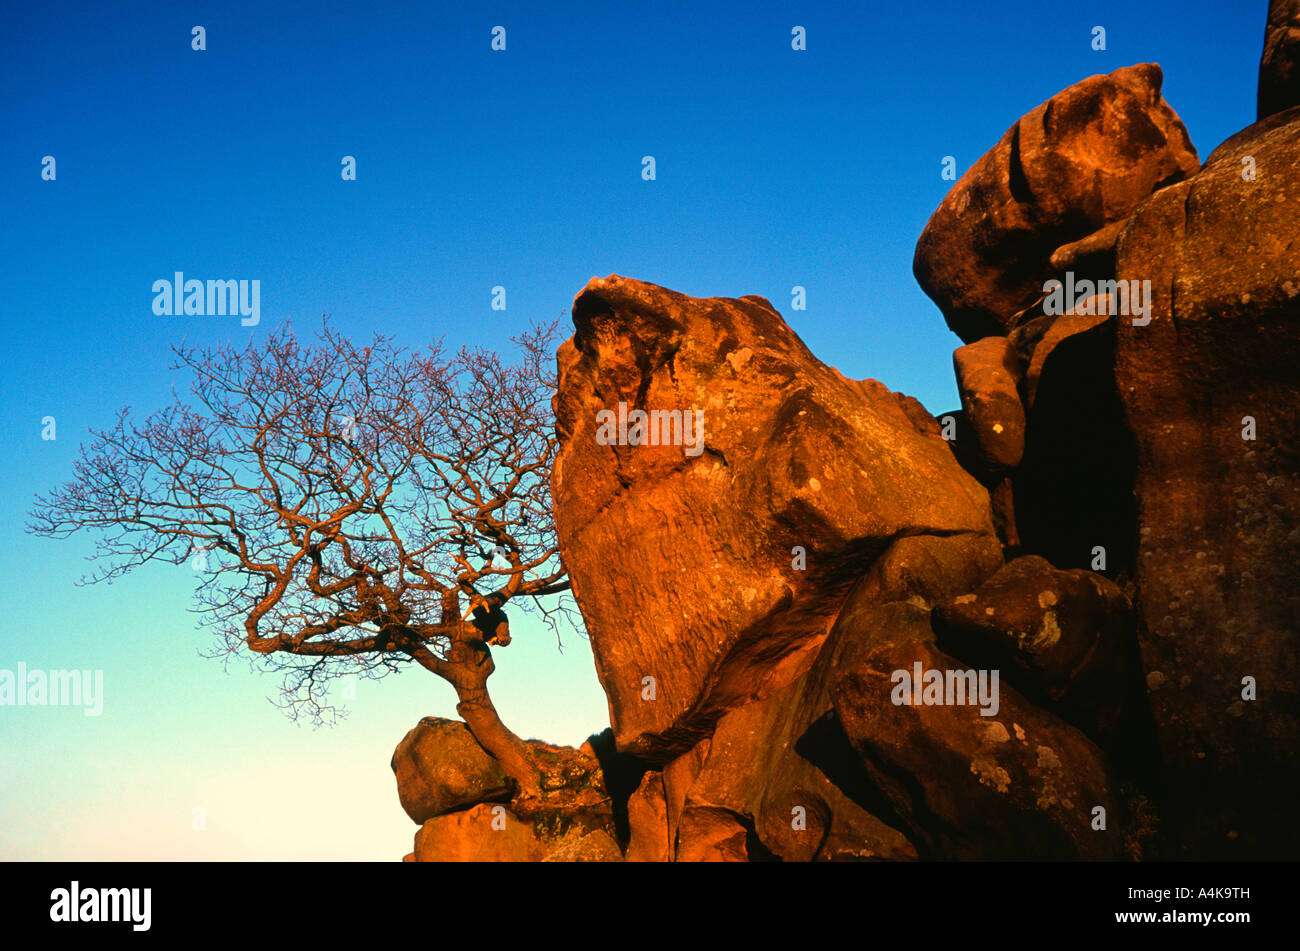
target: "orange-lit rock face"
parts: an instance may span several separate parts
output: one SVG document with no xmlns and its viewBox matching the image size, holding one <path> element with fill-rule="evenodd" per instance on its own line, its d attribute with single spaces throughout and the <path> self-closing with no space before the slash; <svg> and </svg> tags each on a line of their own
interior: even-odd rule
<svg viewBox="0 0 1300 951">
<path fill-rule="evenodd" d="M 1148 194 L 1162 185 L 1182 178 L 1198 168 L 1197 156 L 1181 120 L 1161 96 L 1162 72 L 1155 64 L 1140 64 L 1086 79 L 1062 91 L 1017 121 L 993 148 L 970 167 L 933 214 L 918 242 L 913 267 L 918 282 L 944 313 L 951 329 L 967 342 L 1012 329 L 1015 316 L 1042 296 L 1044 282 L 1057 276 L 1052 253 L 1127 217 Z M 1057 263 L 1075 262 L 1077 254 L 1063 254 Z M 1087 278 L 1109 275 L 1092 273 L 1079 261 Z"/>
<path fill-rule="evenodd" d="M 665 791 L 661 774 L 650 770 L 644 776 L 640 784 L 630 797 L 627 805 L 630 834 L 626 855 L 627 861 L 657 862 L 670 861 L 672 856 L 669 840 L 669 831 Z"/>
<path fill-rule="evenodd" d="M 560 448 L 552 479 L 559 538 L 606 692 L 618 747 L 664 763 L 702 739 L 725 711 L 778 689 L 803 672 L 849 586 L 895 538 L 910 534 L 992 533 L 987 492 L 956 464 L 934 421 L 917 402 L 872 381 L 853 381 L 817 360 L 769 303 L 759 297 L 695 299 L 651 284 L 615 276 L 591 281 L 573 302 L 574 337 L 559 350 L 560 385 L 555 401 Z M 631 410 L 702 412 L 703 442 L 695 455 L 684 444 L 625 444 L 598 438 L 602 410 L 618 412 L 620 402 Z"/>
<path fill-rule="evenodd" d="M 414 862 L 509 862 L 542 861 L 546 855 L 546 846 L 528 822 L 522 820 L 502 805 L 494 806 L 484 803 L 465 810 L 431 818 L 425 821 L 415 837 Z"/>
</svg>

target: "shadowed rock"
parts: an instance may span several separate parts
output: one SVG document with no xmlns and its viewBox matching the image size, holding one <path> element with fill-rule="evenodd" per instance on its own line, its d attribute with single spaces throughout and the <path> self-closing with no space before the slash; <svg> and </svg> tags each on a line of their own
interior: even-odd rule
<svg viewBox="0 0 1300 951">
<path fill-rule="evenodd" d="M 1012 476 L 1016 525 L 1022 552 L 1043 555 L 1058 568 L 1096 568 L 1116 577 L 1131 574 L 1136 535 L 1133 490 L 1133 450 L 1114 376 L 1115 324 L 1130 318 L 1119 316 L 1064 315 L 1040 318 L 1012 335 L 1013 344 L 1022 350 L 1032 347 L 1023 385 L 1027 407 L 1026 448 L 1019 468 Z"/>
<path fill-rule="evenodd" d="M 1300 106 L 1300 0 L 1271 0 L 1267 20 L 1264 46 L 1261 58 L 1257 102 L 1257 118 L 1262 119 L 1296 106 Z"/>
<path fill-rule="evenodd" d="M 1152 281 L 1154 304 L 1149 326 L 1117 323 L 1116 374 L 1126 419 L 1136 444 L 1139 547 L 1137 564 L 1139 637 L 1171 806 L 1177 821 L 1172 839 L 1177 855 L 1201 857 L 1293 857 L 1299 847 L 1293 793 L 1300 781 L 1296 739 L 1300 732 L 1300 529 L 1300 314 L 1300 111 L 1299 107 L 1271 117 L 1230 138 L 1211 155 L 1200 173 L 1152 197 L 1137 210 L 1119 245 L 1120 277 Z M 1257 700 L 1243 700 L 1244 677 L 1257 684 Z M 1244 156 L 1252 157 L 1258 174 L 1245 176 Z"/>
<path fill-rule="evenodd" d="M 973 592 L 959 596 L 936 608 L 936 627 L 942 649 L 976 666 L 1001 669 L 1003 678 L 1036 702 L 1051 709 L 1095 737 L 1109 729 L 1120 716 L 1132 673 L 1128 668 L 1132 635 L 1131 608 L 1125 595 L 1113 582 L 1094 572 L 1079 570 L 1061 571 L 1039 556 L 1029 556 L 1013 560 Z"/>
<path fill-rule="evenodd" d="M 1032 409 L 1046 361 L 1062 342 L 1106 322 L 1109 318 L 1109 299 L 1105 296 L 1095 299 L 1087 314 L 1081 313 L 1039 316 L 1023 324 L 1009 335 L 1010 345 L 1017 355 L 1023 378 L 1021 384 L 1026 406 Z M 1108 362 L 1093 368 L 1095 372 L 1109 375 L 1111 368 Z"/>
<path fill-rule="evenodd" d="M 996 715 L 986 716 L 972 702 L 917 705 L 895 703 L 895 671 L 934 670 L 963 670 L 969 666 L 933 647 L 927 612 L 913 605 L 895 604 L 888 627 L 878 627 L 874 646 L 840 669 L 831 688 L 837 715 L 850 742 L 863 759 L 869 777 L 895 807 L 911 837 L 932 857 L 968 859 L 1008 859 L 1119 858 L 1126 845 L 1117 821 L 1112 783 L 1103 755 L 1080 731 L 1034 706 L 1006 683 L 999 683 Z M 1093 829 L 1093 809 L 1099 806 L 1107 811 L 1108 832 Z"/>
</svg>

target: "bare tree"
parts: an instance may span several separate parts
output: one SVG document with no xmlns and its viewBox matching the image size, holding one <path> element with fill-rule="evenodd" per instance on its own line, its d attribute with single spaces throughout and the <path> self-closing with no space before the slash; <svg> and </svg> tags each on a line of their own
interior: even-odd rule
<svg viewBox="0 0 1300 951">
<path fill-rule="evenodd" d="M 192 372 L 191 403 L 180 398 L 137 425 L 127 409 L 83 447 L 71 481 L 35 501 L 29 531 L 54 538 L 95 529 L 98 570 L 82 582 L 106 580 L 153 560 L 201 567 L 196 605 L 228 657 L 245 646 L 283 674 L 282 703 L 294 718 L 305 709 L 317 721 L 334 712 L 325 684 L 340 672 L 376 677 L 417 663 L 454 686 L 459 716 L 527 797 L 539 794 L 539 774 L 528 747 L 499 718 L 486 687 L 494 666 L 490 646 L 511 643 L 504 605 L 513 601 L 541 611 L 549 621 L 571 620 L 571 602 L 545 606 L 569 587 L 556 543 L 549 486 L 556 444 L 552 413 L 555 322 L 514 338 L 523 359 L 507 365 L 492 351 L 463 349 L 448 357 L 440 344 L 409 354 L 383 336 L 360 348 L 339 336 L 325 321 L 315 343 L 302 346 L 287 325 L 258 347 L 175 348 L 177 368 Z"/>
</svg>

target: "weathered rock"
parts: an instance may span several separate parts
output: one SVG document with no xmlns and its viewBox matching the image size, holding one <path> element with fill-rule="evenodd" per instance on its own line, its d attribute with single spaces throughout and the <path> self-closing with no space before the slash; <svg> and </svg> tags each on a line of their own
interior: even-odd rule
<svg viewBox="0 0 1300 951">
<path fill-rule="evenodd" d="M 640 786 L 648 770 L 645 763 L 636 758 L 620 753 L 616 747 L 612 730 L 607 728 L 589 737 L 579 749 L 579 753 L 595 759 L 599 767 L 599 781 L 591 784 L 601 789 L 608 796 L 613 815 L 615 839 L 623 846 L 627 846 L 631 833 L 629 819 L 629 805 L 631 797 Z"/>
<path fill-rule="evenodd" d="M 581 852 L 589 862 L 594 856 L 608 853 L 602 848 L 596 848 L 604 839 L 585 840 L 585 845 L 576 844 L 590 833 L 598 831 L 618 842 L 618 825 L 615 814 L 616 800 L 606 782 L 606 776 L 589 742 L 579 749 L 529 740 L 529 744 L 539 768 L 541 795 L 534 799 L 515 799 L 510 807 L 523 820 L 529 822 L 543 843 L 548 855 L 561 849 L 569 857 Z"/>
<path fill-rule="evenodd" d="M 1127 846 L 1120 828 L 1108 770 L 1101 752 L 1080 731 L 1034 706 L 1010 686 L 999 682 L 996 715 L 984 716 L 980 705 L 969 702 L 919 706 L 893 702 L 894 692 L 902 687 L 893 672 L 921 670 L 968 670 L 968 666 L 934 648 L 927 611 L 914 605 L 896 604 L 888 627 L 878 627 L 874 645 L 841 668 L 831 688 L 837 715 L 849 740 L 861 756 L 871 781 L 889 799 L 907 826 L 908 835 L 928 857 L 970 859 L 1118 858 Z M 1105 808 L 1109 831 L 1093 830 L 1093 808 Z"/>
<path fill-rule="evenodd" d="M 679 829 L 676 860 L 680 862 L 745 862 L 751 860 L 746 844 L 751 833 L 739 818 L 724 810 L 693 808 L 684 812 Z"/>
<path fill-rule="evenodd" d="M 974 590 L 1003 566 L 1003 559 L 996 539 L 985 533 L 968 533 L 949 536 L 901 536 L 863 574 L 837 618 L 832 633 L 836 652 L 823 655 L 832 663 L 845 659 L 844 651 L 862 642 L 862 635 L 869 632 L 870 626 L 863 612 L 870 612 L 881 606 L 903 601 L 928 608 Z"/>
<path fill-rule="evenodd" d="M 1257 103 L 1257 118 L 1262 119 L 1287 109 L 1300 105 L 1300 0 L 1271 0 L 1268 13 L 1264 46 L 1261 58 Z"/>
<path fill-rule="evenodd" d="M 545 856 L 541 861 L 548 862 L 616 862 L 623 861 L 624 857 L 616 841 L 607 831 L 600 829 L 586 831 L 574 829 L 563 837 Z"/>
<path fill-rule="evenodd" d="M 415 837 L 414 862 L 518 862 L 541 861 L 546 855 L 546 847 L 529 822 L 520 819 L 503 806 L 484 803 L 467 810 L 433 817 L 423 823 Z"/>
<path fill-rule="evenodd" d="M 935 626 L 942 650 L 978 667 L 1001 669 L 1003 678 L 1035 702 L 1046 705 L 1093 736 L 1106 732 L 1120 717 L 1133 672 L 1128 666 L 1133 654 L 1131 608 L 1123 592 L 1109 579 L 1088 570 L 1059 571 L 1042 557 L 1030 556 L 1014 559 L 972 593 L 958 596 L 935 609 Z"/>
<path fill-rule="evenodd" d="M 1137 210 L 1119 245 L 1119 277 L 1152 282 L 1154 307 L 1148 326 L 1119 321 L 1115 373 L 1137 453 L 1139 634 L 1173 822 L 1171 847 L 1177 857 L 1292 857 L 1300 851 L 1293 799 L 1300 772 L 1295 739 L 1300 733 L 1300 530 L 1300 373 L 1300 108 L 1267 119 L 1233 137 L 1211 155 L 1201 173 L 1152 197 Z M 1258 699 L 1243 700 L 1243 678 L 1254 678 Z M 1256 178 L 1243 176 L 1243 156 L 1254 158 Z"/>
<path fill-rule="evenodd" d="M 589 744 L 585 743 L 579 748 L 549 744 L 533 738 L 527 741 L 539 768 L 542 797 L 540 801 L 551 806 L 562 802 L 566 807 L 584 807 L 603 802 L 608 795 L 600 763 Z"/>
<path fill-rule="evenodd" d="M 1139 202 L 1156 189 L 1186 176 L 1198 167 L 1197 155 L 1179 118 L 1159 94 L 1163 77 L 1157 64 L 1140 64 L 1089 78 L 1067 88 L 1020 119 L 985 156 L 979 159 L 945 197 L 918 240 L 913 268 L 918 281 L 943 312 L 950 328 L 967 343 L 989 335 L 1005 335 L 1043 295 L 1043 284 L 1057 273 L 1050 260 L 1056 250 L 1097 234 L 1093 250 L 1105 250 L 1104 226 L 1126 219 Z"/>
<path fill-rule="evenodd" d="M 699 828 L 714 829 L 719 816 L 732 817 L 757 839 L 746 852 L 752 857 L 770 854 L 788 861 L 813 861 L 831 831 L 844 841 L 854 843 L 860 856 L 894 859 L 915 858 L 915 852 L 904 836 L 846 796 L 807 756 L 828 763 L 810 747 L 823 744 L 822 735 L 831 725 L 809 720 L 808 691 L 820 688 L 822 680 L 805 675 L 776 694 L 728 713 L 717 725 L 707 756 L 686 797 L 678 840 L 678 860 L 690 837 L 699 835 Z M 703 845 L 689 847 L 695 850 L 712 848 L 707 835 Z M 829 696 L 822 703 L 829 713 Z"/>
<path fill-rule="evenodd" d="M 1113 274 L 1115 270 L 1115 248 L 1119 237 L 1127 223 L 1127 219 L 1120 219 L 1106 225 L 1086 237 L 1060 246 L 1052 254 L 1048 262 L 1056 272 L 1074 270 L 1084 273 L 1094 273 Z"/>
<path fill-rule="evenodd" d="M 1018 465 L 1024 452 L 1025 416 L 1018 389 L 1019 362 L 1006 337 L 990 336 L 958 348 L 952 356 L 963 408 L 977 441 L 979 462 L 988 473 L 1008 470 Z"/>
<path fill-rule="evenodd" d="M 407 733 L 394 752 L 391 765 L 396 777 L 399 797 L 403 808 L 413 821 L 420 824 L 433 817 L 482 802 L 510 799 L 510 789 L 504 773 L 497 762 L 479 745 L 463 722 L 426 716 Z"/>
<path fill-rule="evenodd" d="M 671 860 L 668 817 L 665 791 L 661 774 L 654 771 L 647 771 L 638 787 L 628 800 L 628 813 L 630 829 L 630 837 L 625 855 L 628 862 L 666 862 Z"/>
<path fill-rule="evenodd" d="M 527 741 L 539 771 L 540 796 L 512 801 L 508 812 L 494 813 L 491 800 L 509 801 L 510 790 L 499 767 L 475 742 L 461 722 L 428 717 L 411 730 L 399 745 L 392 759 L 402 803 L 409 815 L 422 823 L 412 861 L 520 861 L 544 858 L 554 861 L 623 860 L 619 846 L 619 812 L 627 825 L 621 786 L 628 783 L 627 766 L 612 748 L 608 732 L 591 737 L 580 749 L 532 740 Z M 490 824 L 495 817 L 509 835 L 486 837 L 486 831 L 503 832 Z M 602 763 L 611 766 L 610 782 Z"/>
<path fill-rule="evenodd" d="M 695 780 L 707 755 L 712 738 L 706 738 L 691 749 L 665 765 L 662 773 L 668 829 L 669 854 L 676 859 L 679 829 L 688 791 Z"/>
<path fill-rule="evenodd" d="M 733 711 L 720 720 L 684 800 L 684 816 L 696 810 L 732 815 L 753 831 L 758 842 L 750 841 L 749 856 L 770 854 L 788 861 L 829 860 L 914 860 L 916 849 L 894 825 L 891 807 L 867 779 L 860 760 L 843 734 L 832 707 L 830 684 L 836 673 L 869 645 L 879 630 L 888 630 L 899 607 L 925 606 L 973 589 L 1002 565 L 998 542 L 988 534 L 974 533 L 943 537 L 911 536 L 900 538 L 872 564 L 851 593 L 815 661 L 801 678 L 766 698 Z"/>
<path fill-rule="evenodd" d="M 694 299 L 650 284 L 613 276 L 590 282 L 574 301 L 575 336 L 559 350 L 560 383 L 555 402 L 560 447 L 553 474 L 557 532 L 578 603 L 584 615 L 619 749 L 662 765 L 699 743 L 726 711 L 770 694 L 798 676 L 811 660 L 848 588 L 866 565 L 901 534 L 992 533 L 986 491 L 956 464 L 932 417 L 916 402 L 872 381 L 853 382 L 816 359 L 770 305 L 758 297 Z M 703 413 L 703 438 L 678 445 L 605 445 L 598 441 L 598 412 L 630 409 Z M 655 699 L 642 699 L 649 683 Z"/>
</svg>

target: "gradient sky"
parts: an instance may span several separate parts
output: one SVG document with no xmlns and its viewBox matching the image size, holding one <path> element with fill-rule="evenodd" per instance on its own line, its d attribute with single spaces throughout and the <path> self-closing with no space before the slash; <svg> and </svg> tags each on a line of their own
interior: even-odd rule
<svg viewBox="0 0 1300 951">
<path fill-rule="evenodd" d="M 112 586 L 76 587 L 90 540 L 48 541 L 23 532 L 33 495 L 69 478 L 80 438 L 126 404 L 144 415 L 170 398 L 172 343 L 261 339 L 284 318 L 308 331 L 325 311 L 346 334 L 500 347 L 532 317 L 561 317 L 588 278 L 619 272 L 698 296 L 766 295 L 819 357 L 854 378 L 875 377 L 939 412 L 957 406 L 950 353 L 959 343 L 910 275 L 915 239 L 950 185 L 938 173 L 945 154 L 964 172 L 1018 117 L 1080 78 L 1149 60 L 1164 66 L 1164 94 L 1185 122 L 1201 156 L 1252 120 L 1266 2 L 1049 2 L 496 4 L 143 3 L 11 2 L 0 9 L 0 307 L 7 343 L 0 420 L 0 569 L 7 580 L 0 631 L 0 667 L 103 669 L 104 715 L 87 719 L 78 709 L 0 708 L 0 859 L 401 859 L 416 829 L 399 807 L 389 761 L 394 745 L 422 715 L 455 716 L 451 687 L 419 669 L 379 684 L 363 683 L 345 724 L 317 731 L 291 723 L 267 701 L 279 680 L 199 657 L 189 567 L 151 566 Z M 506 722 L 521 735 L 574 744 L 609 723 L 587 642 L 526 628 L 497 657 L 492 694 Z M 179 269 L 191 277 L 261 280 L 262 324 L 243 330 L 237 317 L 155 317 L 150 285 Z M 358 181 L 340 180 L 341 156 L 357 157 Z M 492 26 L 507 27 L 507 51 L 490 50 Z M 807 311 L 790 311 L 792 286 L 807 288 Z M 57 181 L 40 180 L 42 156 L 57 158 Z M 507 311 L 490 310 L 492 286 L 507 288 Z M 207 51 L 190 50 L 193 25 L 207 28 Z M 807 28 L 807 51 L 790 50 L 794 24 Z M 656 157 L 657 181 L 641 180 L 641 156 Z M 1094 25 L 1107 28 L 1107 51 L 1089 48 Z M 44 416 L 57 418 L 57 440 L 40 439 Z"/>
</svg>

